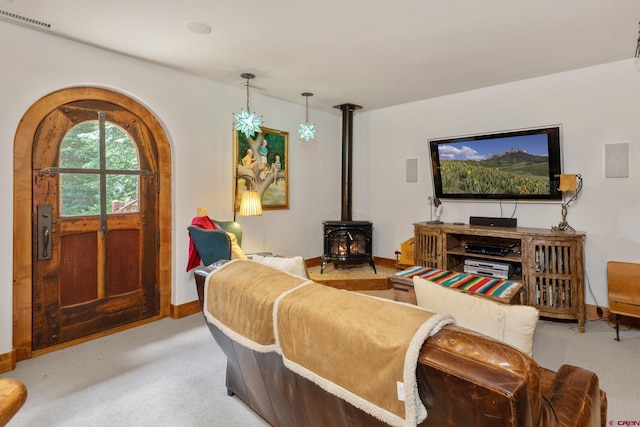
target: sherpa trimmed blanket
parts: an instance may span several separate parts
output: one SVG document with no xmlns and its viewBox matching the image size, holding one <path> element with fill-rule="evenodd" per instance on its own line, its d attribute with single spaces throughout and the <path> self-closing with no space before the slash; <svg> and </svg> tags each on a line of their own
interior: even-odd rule
<svg viewBox="0 0 640 427">
<path fill-rule="evenodd" d="M 273 268 L 244 259 L 238 259 L 229 261 L 206 277 L 203 310 L 206 319 L 235 341 L 255 351 L 261 352 L 276 351 L 273 321 L 273 309 L 276 301 L 282 294 L 295 288 L 305 283 L 312 283 L 310 280 L 274 270 Z"/>
<path fill-rule="evenodd" d="M 237 260 L 226 264 L 207 278 L 205 316 L 231 338 L 257 351 L 276 351 L 282 355 L 285 366 L 326 390 L 390 425 L 399 426 L 414 426 L 426 418 L 426 410 L 419 397 L 415 375 L 419 352 L 425 340 L 446 324 L 454 321 L 447 315 L 435 314 L 417 307 L 336 289 L 244 260 Z"/>
</svg>

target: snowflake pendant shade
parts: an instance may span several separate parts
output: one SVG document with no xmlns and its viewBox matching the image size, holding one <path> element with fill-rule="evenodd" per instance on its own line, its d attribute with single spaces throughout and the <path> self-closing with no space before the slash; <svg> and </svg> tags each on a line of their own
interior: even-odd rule
<svg viewBox="0 0 640 427">
<path fill-rule="evenodd" d="M 260 127 L 259 127 L 262 123 L 261 116 L 257 116 L 253 113 L 241 109 L 241 114 L 233 114 L 236 119 L 234 129 L 243 132 L 247 138 L 251 137 L 256 133 L 262 132 Z"/>
<path fill-rule="evenodd" d="M 311 139 L 315 139 L 315 135 L 318 131 L 315 129 L 315 125 L 309 123 L 308 118 L 308 98 L 314 94 L 306 92 L 301 95 L 306 97 L 306 122 L 300 124 L 298 131 L 300 135 L 300 139 L 304 139 L 308 142 Z"/>
<path fill-rule="evenodd" d="M 300 139 L 306 139 L 304 140 L 308 141 L 311 139 L 315 139 L 315 135 L 318 131 L 315 129 L 314 124 L 305 123 L 301 123 L 298 132 L 300 135 Z"/>
<path fill-rule="evenodd" d="M 262 117 L 250 112 L 249 103 L 249 86 L 250 88 L 249 80 L 255 78 L 255 75 L 250 73 L 244 73 L 240 76 L 248 81 L 246 82 L 247 92 L 247 107 L 245 111 L 243 108 L 239 114 L 233 113 L 236 121 L 233 129 L 244 133 L 247 138 L 249 138 L 256 134 L 261 132 Z"/>
</svg>

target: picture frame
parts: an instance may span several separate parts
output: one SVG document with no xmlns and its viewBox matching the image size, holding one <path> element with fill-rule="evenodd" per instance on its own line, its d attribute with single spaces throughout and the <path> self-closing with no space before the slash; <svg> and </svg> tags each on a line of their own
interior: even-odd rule
<svg viewBox="0 0 640 427">
<path fill-rule="evenodd" d="M 240 202 L 243 190 L 257 190 L 262 203 L 263 210 L 289 209 L 288 149 L 289 145 L 289 132 L 261 127 L 262 132 L 255 134 L 251 137 L 247 138 L 245 134 L 238 130 L 234 131 L 234 168 L 234 210 L 239 211 Z"/>
</svg>

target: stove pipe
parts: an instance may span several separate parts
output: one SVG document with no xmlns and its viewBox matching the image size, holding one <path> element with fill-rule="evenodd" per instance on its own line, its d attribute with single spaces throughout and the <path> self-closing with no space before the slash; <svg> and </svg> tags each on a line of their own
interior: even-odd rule
<svg viewBox="0 0 640 427">
<path fill-rule="evenodd" d="M 347 103 L 333 107 L 342 110 L 342 182 L 341 187 L 342 191 L 341 202 L 341 221 L 352 221 L 352 166 L 353 132 L 353 112 L 363 107 L 353 104 Z"/>
</svg>

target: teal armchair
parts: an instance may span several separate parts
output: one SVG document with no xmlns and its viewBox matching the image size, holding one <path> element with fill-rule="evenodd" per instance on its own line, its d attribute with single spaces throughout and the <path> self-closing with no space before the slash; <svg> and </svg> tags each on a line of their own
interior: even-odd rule
<svg viewBox="0 0 640 427">
<path fill-rule="evenodd" d="M 206 229 L 194 225 L 188 226 L 188 231 L 192 241 L 203 264 L 208 266 L 221 260 L 227 260 L 231 259 L 232 248 L 230 236 L 224 231 L 220 230 Z"/>
<path fill-rule="evenodd" d="M 228 233 L 235 235 L 237 244 L 241 249 L 243 233 L 242 228 L 236 221 L 219 221 L 211 219 L 212 222 L 220 229 L 215 230 L 211 229 L 207 229 L 194 225 L 188 227 L 189 234 L 197 252 L 204 265 L 208 266 L 221 260 L 229 260 L 233 258 L 233 249 L 232 240 Z M 259 252 L 258 254 L 265 256 L 273 255 L 271 252 Z M 250 258 L 252 254 L 245 254 Z M 196 266 L 194 263 L 191 268 Z"/>
</svg>

